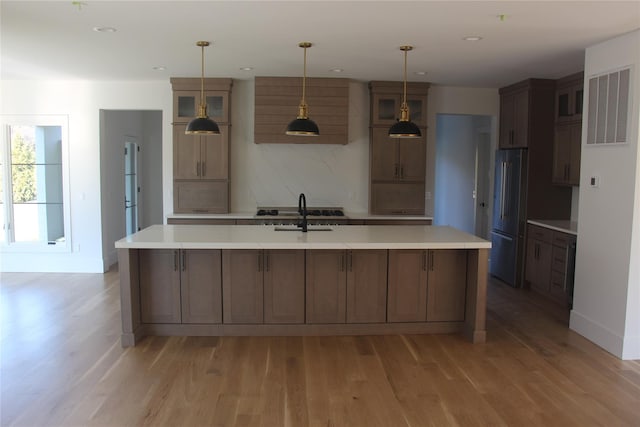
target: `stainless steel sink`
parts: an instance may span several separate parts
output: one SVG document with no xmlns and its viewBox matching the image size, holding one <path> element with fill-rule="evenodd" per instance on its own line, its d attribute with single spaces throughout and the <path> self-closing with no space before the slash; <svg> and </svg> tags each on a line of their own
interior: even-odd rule
<svg viewBox="0 0 640 427">
<path fill-rule="evenodd" d="M 302 232 L 301 228 L 294 225 L 288 226 L 284 225 L 286 226 L 276 226 L 274 227 L 274 231 L 297 231 Z M 308 231 L 332 231 L 333 229 L 334 228 L 324 226 L 320 226 L 308 225 L 307 230 Z"/>
</svg>

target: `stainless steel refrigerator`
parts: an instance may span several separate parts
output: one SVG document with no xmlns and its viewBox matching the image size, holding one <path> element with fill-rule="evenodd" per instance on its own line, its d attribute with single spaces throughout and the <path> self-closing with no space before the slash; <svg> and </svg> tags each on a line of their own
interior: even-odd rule
<svg viewBox="0 0 640 427">
<path fill-rule="evenodd" d="M 490 258 L 490 273 L 510 285 L 516 287 L 522 287 L 522 274 L 524 259 L 524 238 L 526 223 L 526 215 L 527 149 L 522 149 L 496 150 L 492 231 L 491 234 L 492 246 Z"/>
</svg>

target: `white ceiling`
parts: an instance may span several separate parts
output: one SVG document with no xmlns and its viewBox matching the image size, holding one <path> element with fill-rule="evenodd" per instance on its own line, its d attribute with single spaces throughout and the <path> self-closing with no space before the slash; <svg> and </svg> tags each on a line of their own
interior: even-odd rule
<svg viewBox="0 0 640 427">
<path fill-rule="evenodd" d="M 70 1 L 4 1 L 0 2 L 1 79 L 78 78 L 96 80 L 165 80 L 173 76 L 200 77 L 200 49 L 194 44 L 198 40 L 209 40 L 213 44 L 205 50 L 206 76 L 251 79 L 255 76 L 298 76 L 302 74 L 303 50 L 296 46 L 301 40 L 315 43 L 308 51 L 308 77 L 344 77 L 359 80 L 401 80 L 403 60 L 399 45 L 410 44 L 416 47 L 408 56 L 408 80 L 460 86 L 499 87 L 530 77 L 555 79 L 583 69 L 584 48 L 640 27 L 640 1 L 397 1 L 99 1 L 83 0 L 79 6 Z M 93 31 L 93 27 L 115 27 L 117 32 L 103 33 Z M 463 37 L 477 35 L 484 38 L 477 42 L 464 41 Z M 165 71 L 153 71 L 154 66 L 165 66 Z M 425 76 L 415 75 L 414 71 L 427 71 Z M 240 67 L 253 67 L 252 71 L 242 71 Z M 335 68 L 344 69 L 342 73 L 330 72 Z"/>
</svg>

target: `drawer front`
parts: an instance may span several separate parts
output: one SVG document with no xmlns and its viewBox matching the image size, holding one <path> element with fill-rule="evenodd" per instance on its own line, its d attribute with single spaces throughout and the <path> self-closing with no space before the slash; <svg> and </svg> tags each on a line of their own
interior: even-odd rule
<svg viewBox="0 0 640 427">
<path fill-rule="evenodd" d="M 552 243 L 553 237 L 553 230 L 538 226 L 529 224 L 528 227 L 528 237 L 543 241 L 548 243 Z"/>
<path fill-rule="evenodd" d="M 556 246 L 553 246 L 552 255 L 552 270 L 564 274 L 566 270 L 567 256 L 567 252 L 566 247 L 564 248 Z"/>
<path fill-rule="evenodd" d="M 573 235 L 561 232 L 555 231 L 553 233 L 553 245 L 565 248 L 572 244 L 576 242 L 576 237 Z"/>
<path fill-rule="evenodd" d="M 557 298 L 562 299 L 566 298 L 567 294 L 565 275 L 555 271 L 551 271 L 551 278 L 550 291 L 551 295 Z"/>
</svg>

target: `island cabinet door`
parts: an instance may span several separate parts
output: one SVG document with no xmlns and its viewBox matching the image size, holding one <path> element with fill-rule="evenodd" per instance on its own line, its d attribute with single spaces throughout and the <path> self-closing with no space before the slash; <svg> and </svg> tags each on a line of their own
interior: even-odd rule
<svg viewBox="0 0 640 427">
<path fill-rule="evenodd" d="M 221 250 L 181 250 L 181 289 L 182 323 L 213 324 L 222 323 L 222 291 Z"/>
<path fill-rule="evenodd" d="M 141 317 L 142 323 L 181 323 L 180 289 L 180 257 L 179 250 L 165 249 L 139 249 Z"/>
<path fill-rule="evenodd" d="M 387 322 L 426 322 L 427 294 L 427 250 L 389 250 Z"/>
<path fill-rule="evenodd" d="M 386 319 L 387 291 L 387 250 L 355 250 L 347 252 L 347 323 L 384 323 Z"/>
<path fill-rule="evenodd" d="M 264 276 L 264 322 L 272 324 L 300 324 L 305 322 L 305 259 L 304 250 L 265 250 L 263 254 Z"/>
<path fill-rule="evenodd" d="M 346 319 L 346 250 L 306 250 L 306 323 L 345 323 Z"/>
<path fill-rule="evenodd" d="M 224 323 L 235 324 L 258 324 L 263 323 L 263 259 L 261 250 L 234 250 L 222 250 L 223 294 L 223 315 Z"/>
<path fill-rule="evenodd" d="M 429 258 L 428 265 L 427 321 L 463 321 L 465 312 L 466 281 L 467 263 L 467 250 L 430 250 L 428 254 Z"/>
</svg>

